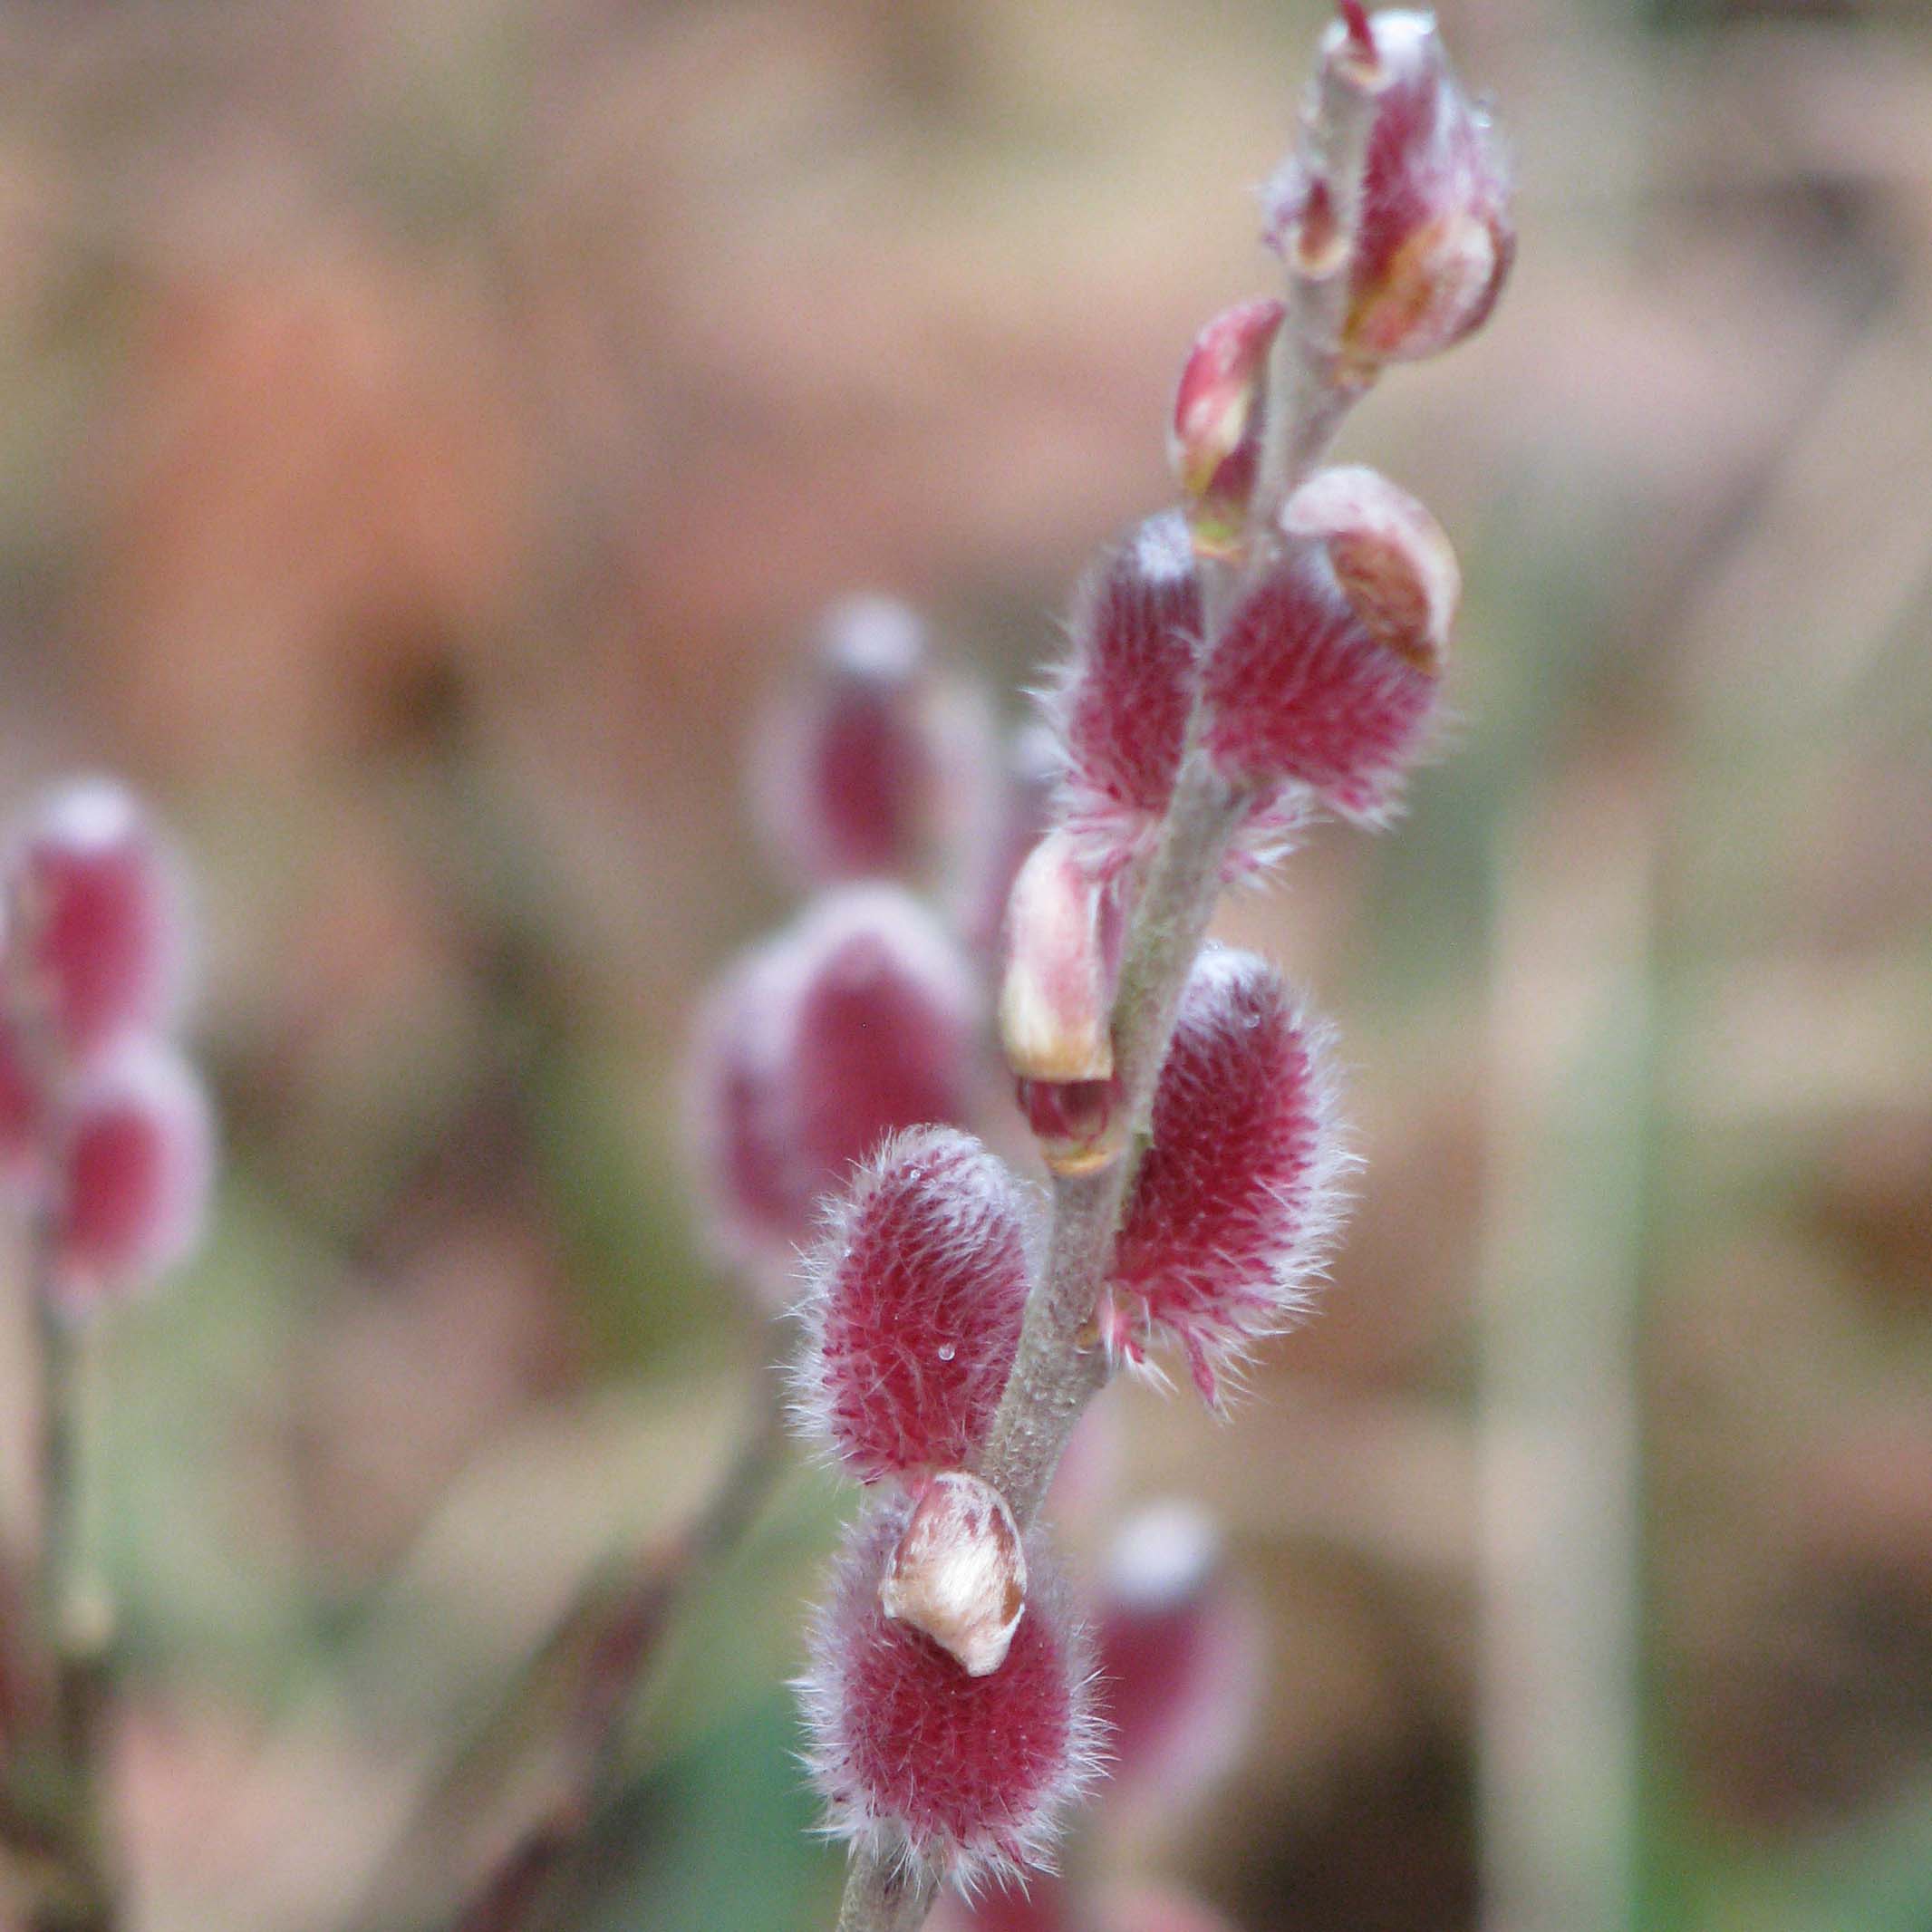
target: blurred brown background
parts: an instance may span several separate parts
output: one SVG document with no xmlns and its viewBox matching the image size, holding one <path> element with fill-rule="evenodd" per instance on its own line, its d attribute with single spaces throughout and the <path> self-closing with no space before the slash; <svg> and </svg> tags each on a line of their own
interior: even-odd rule
<svg viewBox="0 0 1932 1932">
<path fill-rule="evenodd" d="M 778 1350 L 698 1254 L 679 1148 L 677 1056 L 706 975 L 787 906 L 745 816 L 740 748 L 821 603 L 855 584 L 896 590 L 932 611 L 949 662 L 1009 694 L 1034 675 L 1092 546 L 1162 500 L 1168 385 L 1200 321 L 1270 281 L 1251 195 L 1284 144 L 1319 17 L 1312 6 L 1074 1 L 6 3 L 0 17 L 0 709 L 7 799 L 73 764 L 117 768 L 156 796 L 194 859 L 207 934 L 199 1024 L 227 1120 L 223 1207 L 205 1262 L 116 1331 L 112 1557 L 135 1673 L 119 1765 L 147 1927 L 332 1927 L 449 1744 L 467 1734 L 597 1554 L 676 1523 L 727 1455 L 750 1361 Z M 1183 1404 L 1128 1394 L 1130 1486 L 1211 1502 L 1269 1618 L 1270 1691 L 1242 1763 L 1203 1816 L 1132 1856 L 1191 1879 L 1251 1930 L 1437 1931 L 1501 1928 L 1932 1929 L 1932 22 L 1920 6 L 1471 0 L 1444 20 L 1463 73 L 1494 95 L 1521 159 L 1520 267 L 1492 328 L 1444 362 L 1389 378 L 1344 441 L 1428 499 L 1463 551 L 1460 743 L 1385 841 L 1330 829 L 1226 926 L 1287 961 L 1342 1026 L 1367 1178 L 1324 1316 L 1273 1358 L 1230 1432 Z M 636 1730 L 634 1793 L 578 1924 L 652 1928 L 829 1926 L 836 1859 L 807 1839 L 784 1678 L 841 1497 L 797 1474 L 672 1645 Z"/>
</svg>

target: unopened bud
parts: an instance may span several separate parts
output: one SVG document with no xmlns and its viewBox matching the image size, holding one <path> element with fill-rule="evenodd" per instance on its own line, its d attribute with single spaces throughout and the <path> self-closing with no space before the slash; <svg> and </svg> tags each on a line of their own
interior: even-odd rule
<svg viewBox="0 0 1932 1932">
<path fill-rule="evenodd" d="M 98 1053 L 134 1033 L 162 1026 L 172 1017 L 181 985 L 182 925 L 173 866 L 145 809 L 125 787 L 108 778 L 89 778 L 63 784 L 37 802 L 22 827 L 8 871 L 8 970 L 22 1020 L 43 1034 L 49 1048 L 78 1059 Z"/>
<path fill-rule="evenodd" d="M 826 1830 L 884 1856 L 909 1850 L 949 1873 L 962 1887 L 1040 1865 L 1048 1859 L 1067 1810 L 1097 1777 L 1101 1728 L 1094 1713 L 1093 1674 L 1086 1639 L 1037 1531 L 1028 1547 L 1029 1599 L 1003 1662 L 978 1676 L 921 1632 L 888 1616 L 879 1592 L 887 1560 L 906 1531 L 912 1506 L 897 1498 L 848 1530 L 828 1600 L 815 1620 L 808 1672 L 799 1686 L 809 1739 L 807 1764 L 826 1807 Z"/>
<path fill-rule="evenodd" d="M 984 1676 L 1003 1663 L 1026 1607 L 1026 1566 L 1019 1531 L 1000 1491 L 971 1474 L 951 1470 L 929 1481 L 885 1566 L 879 1598 L 886 1617 L 922 1630 L 958 1660 L 970 1676 Z"/>
<path fill-rule="evenodd" d="M 150 1286 L 188 1257 L 203 1228 L 213 1171 L 213 1125 L 205 1092 L 192 1069 L 172 1048 L 141 1042 L 124 1049 L 90 1072 L 74 1092 L 64 1096 L 52 1226 L 53 1290 L 63 1309 L 78 1315 L 100 1302 Z"/>
<path fill-rule="evenodd" d="M 1169 445 L 1170 462 L 1188 504 L 1187 515 L 1194 552 L 1203 557 L 1235 561 L 1243 554 L 1249 505 L 1259 469 L 1267 398 L 1269 355 L 1286 311 L 1280 300 L 1255 299 L 1233 306 L 1210 321 L 1196 338 L 1179 382 Z"/>
<path fill-rule="evenodd" d="M 1103 938 L 1103 888 L 1079 857 L 1073 836 L 1062 829 L 1050 833 L 1037 845 L 1015 880 L 1009 905 L 1007 964 L 1000 1002 L 1000 1030 L 1009 1067 L 1021 1078 L 1057 1083 L 1101 1081 L 1113 1074 L 1109 977 Z"/>
<path fill-rule="evenodd" d="M 1434 720 L 1460 583 L 1454 555 L 1439 526 L 1420 503 L 1370 470 L 1354 469 L 1319 473 L 1292 496 L 1282 513 L 1283 552 L 1236 605 L 1205 674 L 1209 752 L 1231 779 L 1251 785 L 1294 780 L 1344 816 L 1372 824 L 1383 822 L 1397 803 L 1406 770 L 1425 748 Z"/>
<path fill-rule="evenodd" d="M 1323 543 L 1338 584 L 1370 636 L 1431 676 L 1441 673 L 1460 597 L 1461 575 L 1453 549 L 1439 523 L 1417 499 L 1362 466 L 1338 466 L 1319 471 L 1290 497 L 1280 519 L 1285 534 Z"/>
<path fill-rule="evenodd" d="M 1514 255 L 1510 170 L 1488 116 L 1466 93 L 1447 63 L 1433 15 L 1396 9 L 1364 17 L 1354 8 L 1330 28 L 1324 56 L 1346 63 L 1374 96 L 1374 122 L 1367 150 L 1340 349 L 1347 359 L 1368 372 L 1387 361 L 1425 357 L 1454 345 L 1482 324 L 1496 303 Z M 1285 164 L 1269 190 L 1268 238 L 1297 259 L 1306 258 L 1309 235 L 1328 225 L 1328 185 L 1305 143 Z"/>
</svg>

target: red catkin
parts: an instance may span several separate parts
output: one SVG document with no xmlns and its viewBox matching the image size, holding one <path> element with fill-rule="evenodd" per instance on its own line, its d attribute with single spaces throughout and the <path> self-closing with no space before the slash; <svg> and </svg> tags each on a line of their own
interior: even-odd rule
<svg viewBox="0 0 1932 1932">
<path fill-rule="evenodd" d="M 51 1217 L 52 1290 L 60 1304 L 75 1314 L 150 1286 L 177 1265 L 194 1246 L 205 1221 L 213 1172 L 213 1131 L 209 1107 L 200 1082 L 185 1060 L 169 1047 L 140 1041 L 97 1065 L 63 1102 Z"/>
<path fill-rule="evenodd" d="M 922 1127 L 888 1141 L 829 1208 L 825 1234 L 806 1266 L 809 1288 L 799 1308 L 807 1333 L 793 1376 L 797 1410 L 807 1432 L 831 1445 L 846 1469 L 862 1482 L 967 1465 L 983 1442 L 1012 1362 L 1032 1277 L 1027 1200 L 1001 1163 L 971 1136 L 950 1129 Z"/>
<path fill-rule="evenodd" d="M 924 1635 L 888 1618 L 878 1600 L 881 1572 L 910 1515 L 910 1504 L 896 1498 L 848 1529 L 828 1599 L 815 1619 L 807 1676 L 799 1683 L 808 1736 L 807 1766 L 826 1808 L 826 1830 L 884 1857 L 911 1851 L 933 1861 L 965 1888 L 995 1875 L 1048 1864 L 1064 1811 L 1098 1774 L 1100 1727 L 1091 1705 L 1089 1652 L 1037 1533 L 1028 1542 L 1029 1601 L 1007 1657 L 995 1671 L 975 1677 Z"/>
</svg>

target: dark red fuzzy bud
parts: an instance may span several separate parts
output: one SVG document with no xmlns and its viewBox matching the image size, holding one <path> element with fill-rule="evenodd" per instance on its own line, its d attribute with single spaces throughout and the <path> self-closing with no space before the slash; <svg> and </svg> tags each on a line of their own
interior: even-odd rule
<svg viewBox="0 0 1932 1932">
<path fill-rule="evenodd" d="M 1189 1895 L 1169 1889 L 1135 1885 L 1106 1888 L 1077 1908 L 1073 1889 L 1062 1879 L 1033 1875 L 1024 1884 L 997 1885 L 970 1898 L 945 1898 L 928 1921 L 929 1932 L 1236 1932 L 1230 1921 Z"/>
<path fill-rule="evenodd" d="M 52 1210 L 53 1290 L 64 1309 L 76 1314 L 151 1284 L 184 1261 L 201 1234 L 213 1174 L 213 1128 L 207 1096 L 192 1069 L 171 1049 L 146 1042 L 130 1045 L 96 1066 L 63 1100 Z"/>
<path fill-rule="evenodd" d="M 1248 785 L 1294 781 L 1341 815 L 1372 825 L 1385 820 L 1396 805 L 1406 769 L 1425 746 L 1434 720 L 1460 580 L 1448 541 L 1423 505 L 1372 471 L 1350 467 L 1319 472 L 1290 498 L 1281 514 L 1282 554 L 1239 603 L 1206 670 L 1207 748 L 1228 776 Z"/>
<path fill-rule="evenodd" d="M 1047 707 L 1066 754 L 1061 821 L 1082 838 L 1096 865 L 1118 867 L 1145 847 L 1172 796 L 1197 683 L 1202 614 L 1200 582 L 1185 518 L 1175 511 L 1152 518 L 1087 577 L 1076 604 L 1071 662 Z"/>
<path fill-rule="evenodd" d="M 1198 335 L 1182 373 L 1169 440 L 1170 462 L 1188 503 L 1187 519 L 1196 555 L 1237 561 L 1244 553 L 1250 499 L 1258 477 L 1266 409 L 1268 359 L 1286 311 L 1280 300 L 1258 299 L 1241 304 L 1216 316 Z"/>
<path fill-rule="evenodd" d="M 1433 16 L 1418 12 L 1388 11 L 1331 27 L 1325 57 L 1350 62 L 1374 94 L 1374 121 L 1365 159 L 1360 217 L 1348 271 L 1348 302 L 1340 346 L 1346 359 L 1368 372 L 1387 361 L 1425 357 L 1450 347 L 1479 327 L 1494 307 L 1514 256 L 1510 170 L 1488 116 L 1464 92 L 1446 61 Z M 1317 231 L 1333 218 L 1320 167 L 1304 147 L 1290 158 L 1269 189 L 1269 240 L 1304 261 L 1319 253 Z"/>
<path fill-rule="evenodd" d="M 815 904 L 797 923 L 739 960 L 720 984 L 700 1020 L 691 1083 L 691 1107 L 717 1232 L 728 1251 L 771 1284 L 787 1272 L 795 1247 L 812 1232 L 816 1204 L 889 1134 L 924 1122 L 959 1122 L 970 1116 L 980 1079 L 977 1054 L 981 997 L 971 966 L 944 928 L 910 894 L 881 884 L 843 889 Z"/>
<path fill-rule="evenodd" d="M 1133 1364 L 1140 1361 L 1149 1338 L 1164 1335 L 1181 1345 L 1203 1398 L 1218 1401 L 1221 1381 L 1255 1339 L 1286 1327 L 1306 1309 L 1308 1280 L 1323 1257 L 1338 1212 L 1336 1177 L 1341 1161 L 1324 1029 L 1303 1014 L 1270 963 L 1252 954 L 1211 948 L 1199 958 L 1183 996 L 1175 1032 L 1157 1085 L 1149 1147 L 1137 1172 L 1100 1318 L 1103 1338 Z"/>
<path fill-rule="evenodd" d="M 123 787 L 107 778 L 89 778 L 63 784 L 36 802 L 19 831 L 8 868 L 7 968 L 20 1019 L 43 1033 L 50 1048 L 78 1059 L 101 1052 L 123 1038 L 165 1026 L 177 1009 L 183 975 L 182 919 L 173 866 L 145 809 Z"/>
<path fill-rule="evenodd" d="M 924 871 L 948 823 L 966 816 L 964 793 L 977 786 L 990 754 L 984 716 L 971 696 L 937 679 L 929 662 L 924 627 L 917 613 L 892 598 L 865 594 L 836 604 L 822 619 L 819 654 L 811 674 L 773 712 L 753 768 L 758 815 L 773 847 L 797 874 L 818 884 L 874 876 L 915 877 Z"/>
<path fill-rule="evenodd" d="M 1108 1790 L 1110 1802 L 1146 1802 L 1167 1811 L 1191 1802 L 1233 1762 L 1251 1719 L 1260 1664 L 1253 1618 L 1231 1586 L 1215 1527 L 1199 1510 L 1170 1502 L 1144 1509 L 1124 1525 L 1112 1544 L 1096 1618 L 1102 1706 L 1113 1728 L 1114 1759 Z"/>
<path fill-rule="evenodd" d="M 1092 1711 L 1087 1647 L 1038 1535 L 1028 1541 L 1029 1602 L 1005 1660 L 990 1674 L 974 1677 L 929 1637 L 886 1615 L 878 1597 L 884 1565 L 905 1528 L 911 1506 L 900 1499 L 869 1513 L 849 1531 L 828 1600 L 815 1620 L 808 1672 L 799 1686 L 809 1740 L 807 1763 L 827 1811 L 826 1828 L 885 1859 L 910 1850 L 932 1860 L 963 1886 L 1048 1861 L 1064 1811 L 1097 1774 L 1099 1726 Z"/>
<path fill-rule="evenodd" d="M 831 1205 L 825 1234 L 807 1266 L 809 1287 L 799 1309 L 808 1332 L 793 1377 L 797 1411 L 806 1428 L 831 1444 L 848 1472 L 863 1482 L 964 1467 L 982 1444 L 1012 1363 L 1032 1276 L 1027 1199 L 1000 1162 L 971 1136 L 945 1128 L 918 1128 L 888 1141 Z"/>
</svg>

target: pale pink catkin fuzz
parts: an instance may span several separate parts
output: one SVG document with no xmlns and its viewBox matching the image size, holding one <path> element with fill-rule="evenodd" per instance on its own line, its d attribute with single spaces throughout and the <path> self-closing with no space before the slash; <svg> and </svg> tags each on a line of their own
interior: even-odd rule
<svg viewBox="0 0 1932 1932">
<path fill-rule="evenodd" d="M 1076 600 L 1070 662 L 1045 702 L 1065 755 L 1060 817 L 1102 865 L 1118 865 L 1146 848 L 1171 797 L 1198 680 L 1202 608 L 1199 574 L 1185 518 L 1176 510 L 1151 517 L 1091 572 Z"/>
<path fill-rule="evenodd" d="M 1217 1402 L 1222 1382 L 1260 1338 L 1290 1326 L 1308 1307 L 1309 1280 L 1322 1262 L 1339 1212 L 1338 1182 L 1342 1162 L 1326 1029 L 1304 1014 L 1270 963 L 1248 952 L 1211 949 L 1199 957 L 1183 993 L 1174 1035 L 1156 1087 L 1150 1145 L 1137 1174 L 1116 1251 L 1101 1325 L 1109 1345 L 1136 1363 L 1151 1339 L 1164 1337 L 1179 1345 L 1203 1398 Z"/>
<path fill-rule="evenodd" d="M 1099 1774 L 1103 1731 L 1093 1707 L 1088 1640 L 1068 1607 L 1039 1537 L 1028 1540 L 1028 1604 L 1004 1662 L 987 1676 L 972 1676 L 928 1637 L 886 1616 L 878 1599 L 882 1570 L 909 1517 L 910 1503 L 894 1497 L 849 1527 L 827 1599 L 812 1630 L 808 1671 L 799 1685 L 807 1730 L 807 1765 L 826 1807 L 825 1830 L 882 1857 L 918 1855 L 966 1889 L 1001 1874 L 1049 1865 L 1064 1814 Z"/>
<path fill-rule="evenodd" d="M 793 1372 L 795 1407 L 805 1432 L 830 1445 L 848 1473 L 864 1482 L 967 1466 L 982 1444 L 1013 1360 L 1032 1277 L 1029 1201 L 1001 1163 L 970 1135 L 950 1129 L 920 1127 L 887 1141 L 827 1208 L 826 1230 L 805 1267 L 809 1286 L 799 1309 L 807 1334 Z"/>
</svg>

